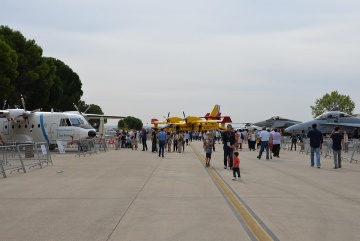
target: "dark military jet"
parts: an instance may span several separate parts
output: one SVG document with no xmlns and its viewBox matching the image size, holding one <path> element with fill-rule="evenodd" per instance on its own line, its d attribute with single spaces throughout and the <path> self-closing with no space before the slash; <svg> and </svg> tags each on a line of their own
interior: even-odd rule
<svg viewBox="0 0 360 241">
<path fill-rule="evenodd" d="M 333 131 L 335 126 L 339 126 L 341 131 L 345 131 L 349 133 L 353 132 L 355 128 L 360 128 L 360 118 L 354 117 L 350 115 L 343 112 L 337 111 L 330 111 L 326 112 L 312 120 L 302 123 L 291 126 L 285 129 L 285 132 L 291 133 L 294 129 L 298 133 L 303 130 L 306 132 L 311 129 L 312 124 L 316 123 L 319 130 L 324 134 L 328 134 Z"/>
<path fill-rule="evenodd" d="M 253 124 L 257 126 L 264 127 L 283 129 L 291 126 L 297 124 L 302 123 L 299 121 L 292 120 L 278 116 L 274 116 L 262 121 L 261 121 L 254 123 Z"/>
</svg>

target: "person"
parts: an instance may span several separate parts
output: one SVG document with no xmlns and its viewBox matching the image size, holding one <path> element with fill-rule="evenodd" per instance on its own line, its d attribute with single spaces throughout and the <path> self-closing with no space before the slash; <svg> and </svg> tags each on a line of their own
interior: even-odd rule
<svg viewBox="0 0 360 241">
<path fill-rule="evenodd" d="M 345 130 L 343 135 L 344 139 L 344 151 L 347 152 L 348 152 L 349 139 L 348 135 L 346 131 Z"/>
<path fill-rule="evenodd" d="M 246 129 L 245 128 L 242 132 L 242 138 L 244 142 L 244 144 L 247 144 L 248 136 L 248 130 Z"/>
<path fill-rule="evenodd" d="M 333 151 L 334 163 L 334 169 L 341 168 L 341 149 L 345 147 L 344 142 L 344 136 L 339 133 L 340 127 L 336 126 L 334 129 L 334 133 L 329 137 L 331 138 L 333 142 L 332 147 Z"/>
<path fill-rule="evenodd" d="M 307 137 L 306 133 L 305 135 L 305 130 L 303 130 L 302 129 L 301 134 L 299 138 L 300 143 L 301 147 L 301 150 L 304 151 L 305 149 L 305 140 Z"/>
<path fill-rule="evenodd" d="M 186 131 L 185 134 L 185 140 L 187 146 L 189 141 L 190 136 L 189 131 Z"/>
<path fill-rule="evenodd" d="M 220 144 L 220 131 L 218 130 L 217 129 L 215 135 L 217 142 L 218 140 L 218 144 Z"/>
<path fill-rule="evenodd" d="M 294 145 L 294 149 L 296 152 L 297 139 L 297 135 L 295 130 L 294 129 L 291 135 L 291 146 L 290 150 L 291 152 Z"/>
<path fill-rule="evenodd" d="M 184 152 L 185 148 L 185 131 L 180 132 L 182 133 L 183 140 L 182 140 L 181 144 L 183 152 Z"/>
<path fill-rule="evenodd" d="M 177 152 L 178 146 L 179 132 L 180 131 L 176 131 L 176 132 L 173 136 L 173 152 Z"/>
<path fill-rule="evenodd" d="M 158 156 L 160 157 L 160 156 L 164 157 L 164 152 L 165 144 L 167 137 L 166 131 L 165 133 L 162 127 L 160 131 L 160 133 L 159 131 L 157 135 L 159 142 L 159 152 Z"/>
<path fill-rule="evenodd" d="M 209 167 L 210 165 L 211 156 L 212 152 L 213 141 L 212 136 L 210 132 L 207 132 L 206 134 L 207 136 L 204 141 L 204 149 L 206 153 L 206 167 Z"/>
<path fill-rule="evenodd" d="M 310 143 L 311 151 L 310 155 L 311 161 L 311 167 L 315 166 L 314 165 L 314 153 L 316 153 L 316 158 L 317 166 L 319 169 L 321 165 L 320 160 L 320 149 L 322 149 L 323 138 L 322 134 L 317 128 L 317 124 L 315 123 L 313 124 L 312 125 L 312 129 L 308 132 L 307 137 L 310 138 Z"/>
<path fill-rule="evenodd" d="M 239 137 L 239 135 L 240 131 L 238 130 L 235 134 L 235 149 L 237 152 L 239 145 L 239 141 L 238 143 Z"/>
<path fill-rule="evenodd" d="M 177 145 L 177 149 L 178 153 L 181 153 L 181 151 L 183 144 L 184 138 L 183 131 L 180 131 L 178 135 Z"/>
<path fill-rule="evenodd" d="M 152 152 L 155 153 L 156 151 L 156 145 L 157 137 L 156 130 L 158 129 L 154 129 L 152 132 L 151 136 L 152 144 Z"/>
<path fill-rule="evenodd" d="M 169 131 L 167 134 L 167 148 L 168 152 L 171 152 L 172 136 L 170 132 Z"/>
<path fill-rule="evenodd" d="M 261 133 L 260 131 L 259 138 L 261 143 L 261 147 L 259 153 L 257 157 L 259 159 L 261 159 L 262 154 L 265 149 L 266 151 L 266 160 L 269 160 L 269 144 L 270 132 L 267 131 L 265 126 L 264 128 L 263 126 Z"/>
<path fill-rule="evenodd" d="M 274 157 L 278 157 L 279 158 L 280 149 L 281 139 L 281 135 L 278 131 L 277 128 L 275 128 L 273 134 L 272 132 L 273 140 L 273 149 Z"/>
<path fill-rule="evenodd" d="M 236 177 L 236 173 L 237 175 L 239 180 L 241 178 L 240 173 L 240 160 L 238 156 L 239 156 L 239 152 L 235 151 L 237 152 L 234 152 L 234 156 L 233 169 L 233 179 L 231 179 L 235 181 L 237 180 Z"/>
<path fill-rule="evenodd" d="M 143 126 L 141 133 L 142 133 L 141 138 L 142 143 L 143 147 L 142 151 L 148 150 L 147 144 L 146 140 L 147 142 L 147 132 L 145 128 Z"/>
<path fill-rule="evenodd" d="M 255 133 L 256 139 L 256 149 L 259 149 L 260 144 L 261 146 L 260 134 L 258 130 L 257 129 Z"/>
<path fill-rule="evenodd" d="M 106 148 L 106 144 L 104 135 L 101 133 L 99 139 L 99 148 L 104 148 L 105 149 Z"/>
<path fill-rule="evenodd" d="M 240 150 L 241 152 L 242 150 L 242 144 L 244 140 L 244 136 L 241 129 L 240 131 L 239 129 L 238 134 L 238 147 Z"/>
<path fill-rule="evenodd" d="M 255 151 L 256 136 L 254 130 L 250 130 L 249 135 L 248 144 L 249 142 L 249 148 L 251 152 L 251 150 Z"/>
<path fill-rule="evenodd" d="M 131 135 L 131 147 L 133 151 L 134 149 L 134 147 L 136 151 L 138 147 L 137 132 L 135 132 L 137 131 L 133 132 L 134 133 L 132 137 Z"/>
<path fill-rule="evenodd" d="M 121 135 L 121 148 L 125 148 L 126 142 L 126 133 L 124 130 Z"/>
<path fill-rule="evenodd" d="M 232 130 L 232 126 L 233 125 L 229 124 L 227 126 L 227 131 L 223 132 L 222 138 L 223 142 L 224 158 L 224 169 L 227 169 L 227 165 L 230 169 L 232 169 L 233 163 L 233 152 L 235 145 L 235 134 Z M 228 161 L 229 158 L 229 163 Z"/>
<path fill-rule="evenodd" d="M 116 129 L 115 140 L 115 150 L 119 150 L 120 149 L 121 139 L 121 134 L 118 129 L 117 131 Z"/>
<path fill-rule="evenodd" d="M 355 139 L 359 138 L 359 134 L 357 128 L 355 128 L 352 134 L 352 138 Z"/>
<path fill-rule="evenodd" d="M 268 144 L 269 146 L 270 159 L 272 159 L 273 153 L 273 135 L 274 131 L 275 130 L 271 131 L 271 133 L 269 129 L 266 131 L 270 132 L 270 137 L 269 138 Z"/>
</svg>

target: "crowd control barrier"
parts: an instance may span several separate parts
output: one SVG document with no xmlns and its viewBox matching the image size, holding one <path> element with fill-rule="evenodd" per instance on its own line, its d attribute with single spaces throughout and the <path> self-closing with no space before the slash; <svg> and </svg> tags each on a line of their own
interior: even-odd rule
<svg viewBox="0 0 360 241">
<path fill-rule="evenodd" d="M 50 153 L 48 144 L 39 142 L 39 143 L 28 142 L 26 143 L 13 142 L 11 143 L 4 143 L 0 148 L 0 171 L 3 177 L 6 177 L 6 172 L 9 172 L 10 174 L 15 171 L 19 172 L 21 170 L 26 174 L 26 167 L 30 168 L 39 166 L 41 169 L 44 163 L 49 164 L 53 164 Z"/>
<path fill-rule="evenodd" d="M 79 158 L 82 154 L 84 157 L 87 153 L 88 154 L 90 155 L 94 153 L 97 154 L 97 151 L 107 150 L 106 147 L 106 142 L 104 147 L 101 146 L 101 143 L 98 143 L 98 141 L 94 139 L 81 139 L 83 140 L 79 140 L 78 147 L 78 153 L 74 156 L 79 156 Z"/>
</svg>

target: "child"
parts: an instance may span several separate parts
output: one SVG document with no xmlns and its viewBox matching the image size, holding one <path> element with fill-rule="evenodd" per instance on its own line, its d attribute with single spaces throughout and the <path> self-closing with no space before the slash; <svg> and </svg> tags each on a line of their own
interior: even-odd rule
<svg viewBox="0 0 360 241">
<path fill-rule="evenodd" d="M 212 136 L 210 132 L 207 132 L 206 135 L 207 136 L 204 141 L 204 149 L 206 153 L 206 167 L 210 167 L 211 154 L 212 154 L 213 141 Z"/>
<path fill-rule="evenodd" d="M 238 180 L 239 179 L 241 178 L 240 173 L 240 160 L 238 156 L 239 156 L 239 152 L 234 152 L 233 168 L 233 174 L 234 178 L 231 180 L 237 180 L 236 177 L 236 172 L 238 176 Z"/>
</svg>

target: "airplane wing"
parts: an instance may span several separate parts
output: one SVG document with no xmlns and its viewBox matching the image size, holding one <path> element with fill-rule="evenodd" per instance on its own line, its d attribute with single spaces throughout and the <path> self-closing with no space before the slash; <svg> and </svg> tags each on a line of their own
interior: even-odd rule
<svg viewBox="0 0 360 241">
<path fill-rule="evenodd" d="M 151 124 L 167 124 L 169 123 L 165 120 L 161 121 L 155 120 L 157 119 L 152 119 Z"/>
<path fill-rule="evenodd" d="M 176 125 L 182 124 L 186 124 L 186 122 L 184 121 L 180 121 L 176 122 L 169 122 L 164 124 L 176 124 L 174 125 L 178 124 Z"/>
<path fill-rule="evenodd" d="M 97 119 L 102 119 L 100 118 L 109 119 L 122 119 L 126 117 L 120 116 L 107 115 L 91 114 L 83 114 L 83 116 L 84 116 L 86 120 Z"/>
<path fill-rule="evenodd" d="M 191 122 L 190 121 L 191 125 L 193 123 L 199 123 L 197 124 L 206 123 L 221 123 L 221 121 L 215 120 L 199 120 Z"/>
</svg>

